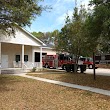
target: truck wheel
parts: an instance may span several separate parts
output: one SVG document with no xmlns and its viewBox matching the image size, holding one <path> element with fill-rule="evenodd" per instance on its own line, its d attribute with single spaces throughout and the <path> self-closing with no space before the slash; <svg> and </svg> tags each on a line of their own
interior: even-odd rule
<svg viewBox="0 0 110 110">
<path fill-rule="evenodd" d="M 64 65 L 62 65 L 62 69 L 65 70 L 66 68 L 66 66 Z"/>
<path fill-rule="evenodd" d="M 84 73 L 83 69 L 82 71 L 81 69 L 81 73 Z"/>
<path fill-rule="evenodd" d="M 66 72 L 71 72 L 71 64 L 66 64 L 65 67 Z"/>
<path fill-rule="evenodd" d="M 80 69 L 81 73 L 85 73 L 83 72 L 86 71 L 86 65 L 80 65 Z"/>
<path fill-rule="evenodd" d="M 93 65 L 88 65 L 88 68 L 91 69 L 93 68 Z"/>
<path fill-rule="evenodd" d="M 49 68 L 49 66 L 47 62 L 45 65 L 45 68 Z"/>
</svg>

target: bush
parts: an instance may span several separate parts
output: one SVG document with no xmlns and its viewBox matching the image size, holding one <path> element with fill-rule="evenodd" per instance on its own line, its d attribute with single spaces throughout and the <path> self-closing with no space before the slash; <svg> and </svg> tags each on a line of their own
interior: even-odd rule
<svg viewBox="0 0 110 110">
<path fill-rule="evenodd" d="M 36 67 L 33 67 L 31 71 L 31 72 L 35 72 L 36 71 Z"/>
</svg>

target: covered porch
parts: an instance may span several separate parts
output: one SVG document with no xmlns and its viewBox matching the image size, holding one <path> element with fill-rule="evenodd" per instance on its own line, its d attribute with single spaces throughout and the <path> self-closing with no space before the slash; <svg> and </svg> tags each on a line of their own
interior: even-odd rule
<svg viewBox="0 0 110 110">
<path fill-rule="evenodd" d="M 0 42 L 0 64 L 2 71 L 3 69 L 14 68 L 28 69 L 32 69 L 34 67 L 38 68 L 42 68 L 42 47 L 40 46 L 36 47 L 36 46 L 29 45 L 19 44 L 10 43 Z M 40 49 L 40 60 L 39 62 L 35 62 L 35 60 L 36 58 L 34 49 L 35 47 L 39 49 Z"/>
</svg>

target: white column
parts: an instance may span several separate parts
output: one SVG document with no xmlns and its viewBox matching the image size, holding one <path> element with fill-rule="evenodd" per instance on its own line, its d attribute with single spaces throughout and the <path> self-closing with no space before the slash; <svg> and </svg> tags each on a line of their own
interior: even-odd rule
<svg viewBox="0 0 110 110">
<path fill-rule="evenodd" d="M 24 67 L 24 45 L 22 45 L 22 70 Z"/>
<path fill-rule="evenodd" d="M 40 68 L 42 68 L 42 47 L 40 47 Z"/>
<path fill-rule="evenodd" d="M 34 48 L 32 46 L 32 60 L 33 68 L 35 66 L 34 63 L 34 57 L 35 59 L 34 54 Z"/>
<path fill-rule="evenodd" d="M 0 75 L 1 73 L 1 41 L 0 43 Z"/>
</svg>

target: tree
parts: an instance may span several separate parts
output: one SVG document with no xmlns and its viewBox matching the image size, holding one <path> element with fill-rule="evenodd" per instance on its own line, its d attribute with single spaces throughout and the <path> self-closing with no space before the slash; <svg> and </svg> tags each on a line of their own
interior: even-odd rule
<svg viewBox="0 0 110 110">
<path fill-rule="evenodd" d="M 58 44 L 56 48 L 57 50 L 67 52 L 74 55 L 76 63 L 77 65 L 78 61 L 79 56 L 92 56 L 94 49 L 95 51 L 98 44 L 97 43 L 97 39 L 94 38 L 96 37 L 92 37 L 90 33 L 92 32 L 88 29 L 90 28 L 89 21 L 90 20 L 87 12 L 83 6 L 82 5 L 78 11 L 78 8 L 75 8 L 73 14 L 73 16 L 72 21 L 67 15 L 66 22 L 66 23 L 64 27 L 62 28 L 58 38 Z"/>
<path fill-rule="evenodd" d="M 36 37 L 40 39 L 42 39 L 44 35 L 44 33 L 42 32 L 32 32 L 31 34 Z"/>
<path fill-rule="evenodd" d="M 34 19 L 36 15 L 40 15 L 42 11 L 44 8 L 42 6 L 38 5 L 38 1 L 39 2 L 43 0 L 0 0 L 0 30 L 3 32 L 5 32 L 9 34 L 12 33 L 14 33 L 14 27 L 19 25 L 20 26 L 30 26 L 31 22 L 31 20 L 33 20 Z"/>
<path fill-rule="evenodd" d="M 86 37 L 89 37 L 85 34 L 87 33 L 85 27 L 85 23 L 87 16 L 87 14 L 85 9 L 82 5 L 81 8 L 78 13 L 78 8 L 75 8 L 74 11 L 72 20 L 70 20 L 69 16 L 67 16 L 66 21 L 66 23 L 64 27 L 62 28 L 58 38 L 58 42 L 59 42 L 56 48 L 56 49 L 60 49 L 60 51 L 65 51 L 75 55 L 76 57 L 82 55 L 87 56 L 88 52 L 84 50 L 88 48 L 89 51 L 88 44 L 89 46 L 88 38 Z"/>
<path fill-rule="evenodd" d="M 91 0 L 90 5 L 93 5 L 94 7 L 90 14 L 89 13 L 88 21 L 87 25 L 89 33 L 89 37 L 90 35 L 92 39 L 93 38 L 98 41 L 100 50 L 100 48 L 102 52 L 106 52 L 108 51 L 107 47 L 108 49 L 110 42 L 110 1 L 108 0 Z"/>
<path fill-rule="evenodd" d="M 56 45 L 56 39 L 58 35 L 59 31 L 57 30 L 52 31 L 54 32 L 44 32 L 46 33 L 40 32 L 32 32 L 33 35 L 41 40 L 46 44 L 53 47 Z"/>
<path fill-rule="evenodd" d="M 62 28 L 58 38 L 58 44 L 56 48 L 57 49 L 60 51 L 68 52 L 69 53 L 75 56 L 74 57 L 74 58 L 77 65 L 79 56 L 83 55 L 84 54 L 85 54 L 84 50 L 85 50 L 86 39 L 84 33 L 83 35 L 84 31 L 84 25 L 86 16 L 86 12 L 84 8 L 81 5 L 81 8 L 78 13 L 78 8 L 75 8 L 73 14 L 72 21 L 69 17 L 69 16 L 66 17 L 65 26 Z M 77 66 L 76 65 L 74 69 L 75 73 L 77 70 Z"/>
<path fill-rule="evenodd" d="M 59 30 L 53 30 L 55 31 L 51 32 L 51 39 L 54 45 L 53 47 L 55 48 L 57 44 L 57 38 L 59 34 Z"/>
</svg>

